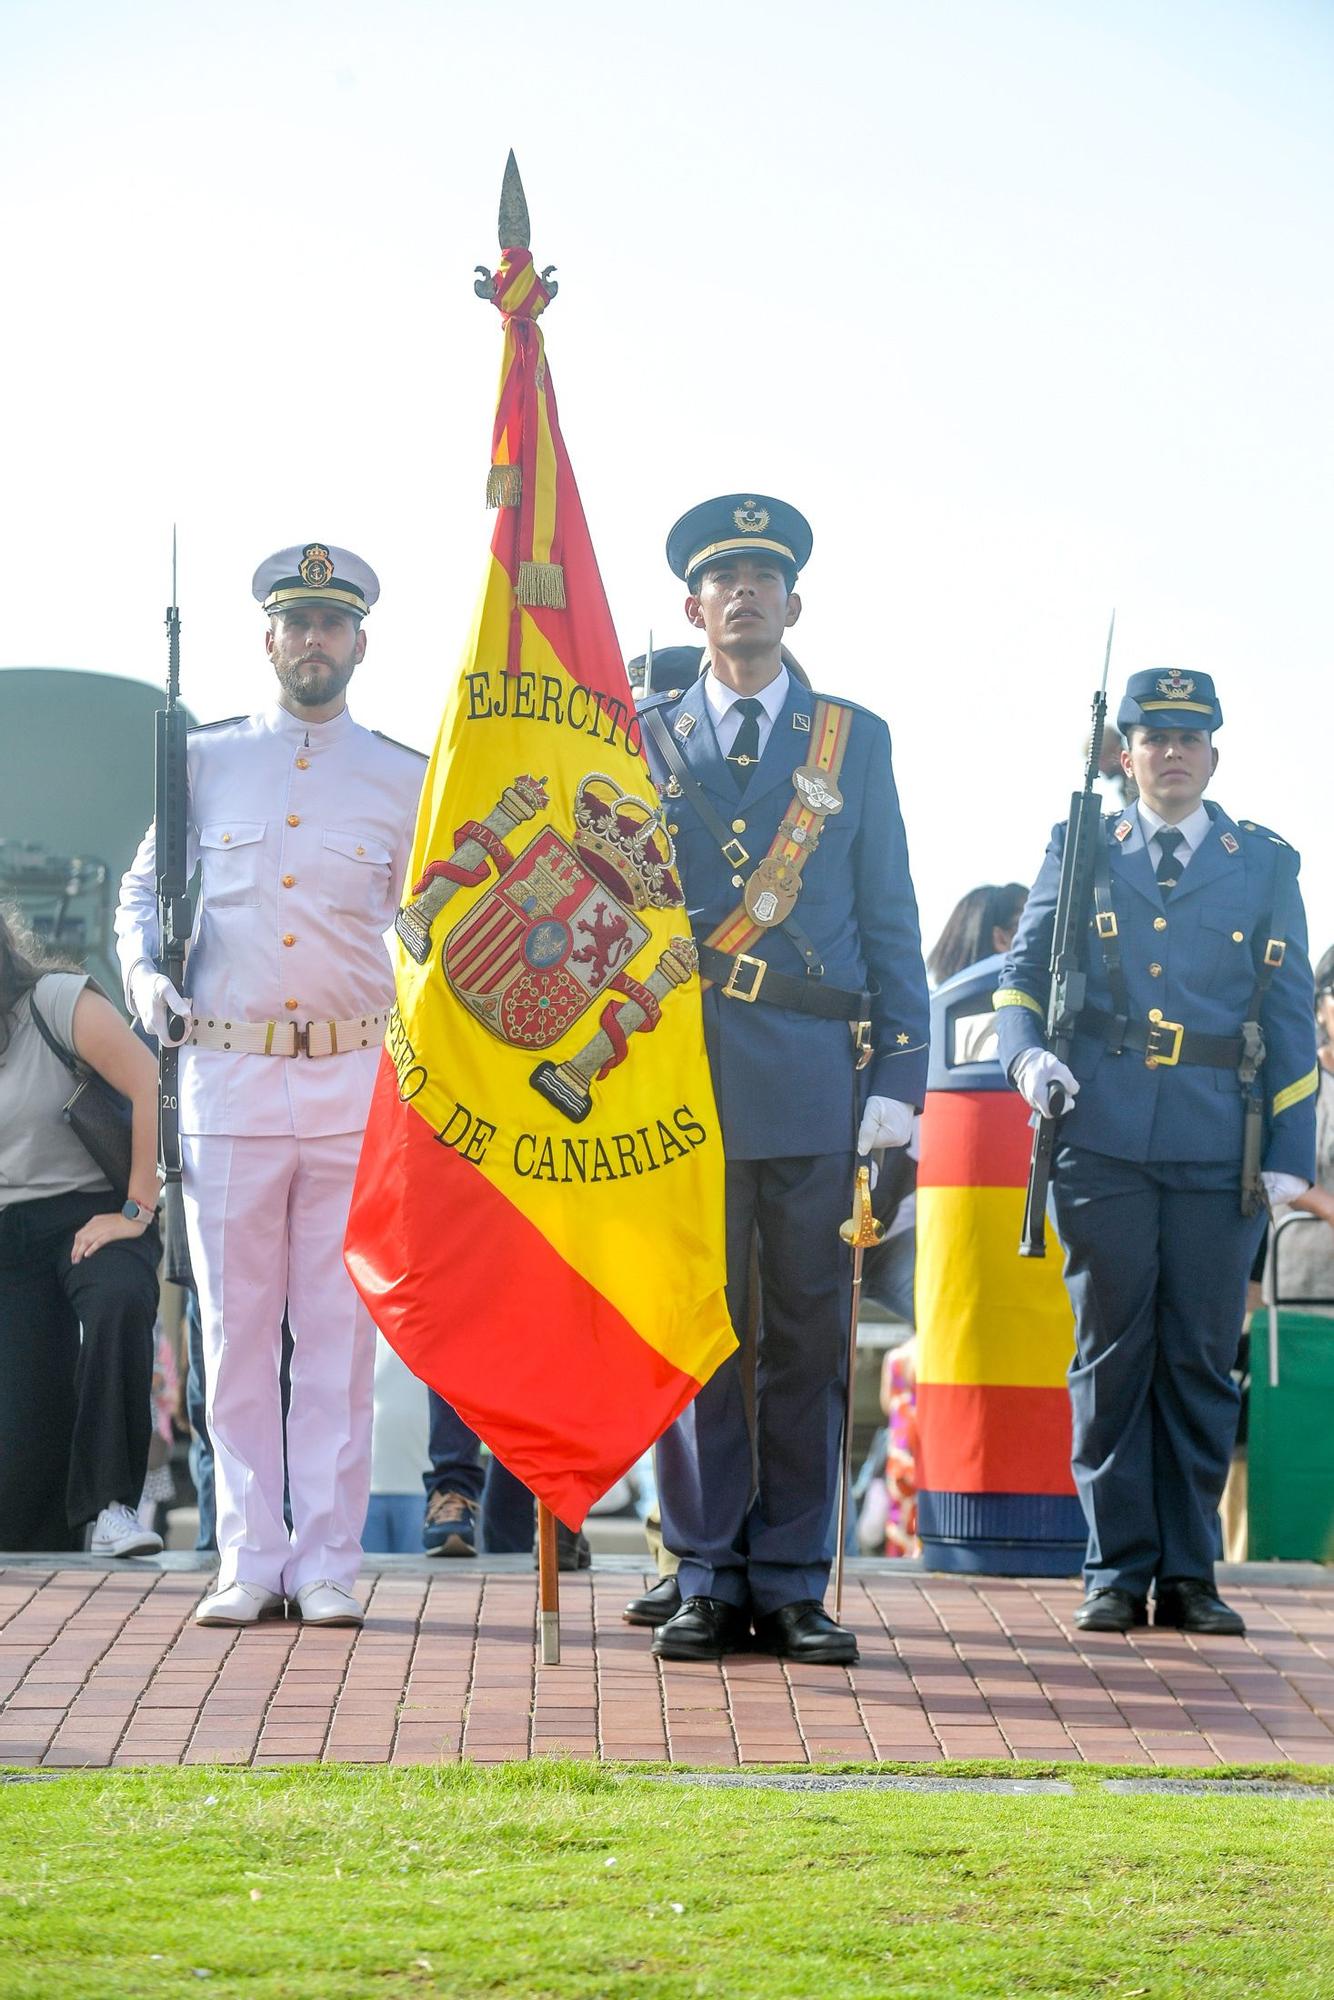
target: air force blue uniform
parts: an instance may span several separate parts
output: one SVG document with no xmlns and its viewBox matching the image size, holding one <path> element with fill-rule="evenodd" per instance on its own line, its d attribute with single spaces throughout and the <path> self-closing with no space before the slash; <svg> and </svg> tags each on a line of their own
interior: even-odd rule
<svg viewBox="0 0 1334 2000">
<path fill-rule="evenodd" d="M 867 1093 L 921 1106 L 926 1083 L 928 1011 L 916 908 L 885 723 L 855 707 L 838 787 L 843 808 L 829 815 L 805 866 L 794 918 L 815 950 L 827 986 L 869 994 L 873 1060 L 859 1073 L 848 1023 L 725 996 L 720 981 L 703 993 L 704 1027 L 727 1159 L 728 1299 L 739 1338 L 747 1327 L 751 1239 L 758 1230 L 763 1324 L 757 1361 L 754 1447 L 748 1430 L 741 1355 L 724 1364 L 658 1446 L 664 1541 L 681 1556 L 682 1597 L 703 1596 L 762 1612 L 823 1595 L 829 1574 L 848 1336 L 850 1264 L 836 1232 L 850 1211 L 856 1126 Z M 660 714 L 685 765 L 749 858 L 736 866 L 672 777 L 648 729 L 643 741 L 672 832 L 692 928 L 701 941 L 738 906 L 745 878 L 768 851 L 794 795 L 794 772 L 811 758 L 817 696 L 793 681 L 744 792 L 718 745 L 701 679 L 682 692 L 650 697 L 640 711 Z M 801 952 L 777 925 L 750 947 L 750 956 L 798 981 L 808 978 Z"/>
<path fill-rule="evenodd" d="M 1087 1584 L 1143 1598 L 1154 1579 L 1211 1580 L 1218 1547 L 1217 1511 L 1235 1439 L 1238 1393 L 1231 1379 L 1250 1268 L 1264 1223 L 1240 1212 L 1244 1095 L 1235 1065 L 1179 1059 L 1186 1035 L 1235 1039 L 1247 1017 L 1268 939 L 1282 933 L 1281 964 L 1272 967 L 1259 1012 L 1267 1052 L 1260 1078 L 1266 1103 L 1262 1169 L 1313 1180 L 1316 1085 L 1311 979 L 1295 854 L 1277 835 L 1208 803 L 1209 828 L 1167 896 L 1160 887 L 1136 807 L 1108 815 L 1101 826 L 1120 980 L 1090 923 L 1088 1001 L 1069 1061 L 1081 1089 L 1060 1127 L 1052 1193 L 1076 1323 L 1076 1356 L 1070 1370 L 1074 1472 L 1088 1527 Z M 1022 1051 L 1043 1046 L 1053 931 L 1066 827 L 1060 825 L 1033 886 L 996 996 L 1000 1058 L 1008 1072 Z M 1149 1044 L 1117 1050 L 1114 1019 L 1122 1012 L 1142 1029 L 1156 1009 L 1161 1026 Z M 1133 720 L 1162 727 L 1161 702 Z"/>
</svg>

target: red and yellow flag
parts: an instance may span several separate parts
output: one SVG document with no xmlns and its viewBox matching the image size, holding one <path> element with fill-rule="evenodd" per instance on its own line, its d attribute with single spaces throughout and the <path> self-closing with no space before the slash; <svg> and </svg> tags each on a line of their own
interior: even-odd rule
<svg viewBox="0 0 1334 2000">
<path fill-rule="evenodd" d="M 396 945 L 396 998 L 361 1159 L 346 1241 L 347 1266 L 377 1324 L 412 1369 L 447 1399 L 508 1467 L 571 1527 L 678 1414 L 735 1344 L 725 1305 L 723 1153 L 702 1034 L 695 955 L 669 836 L 643 758 L 631 694 L 559 424 L 537 319 L 551 296 L 525 248 L 505 251 L 491 287 L 506 330 L 488 497 L 499 510 L 476 621 L 426 776 Z"/>
</svg>

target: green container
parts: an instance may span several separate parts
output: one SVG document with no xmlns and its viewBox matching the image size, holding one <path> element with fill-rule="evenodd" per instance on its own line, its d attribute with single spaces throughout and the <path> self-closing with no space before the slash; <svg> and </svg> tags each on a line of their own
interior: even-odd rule
<svg viewBox="0 0 1334 2000">
<path fill-rule="evenodd" d="M 1251 1560 L 1276 1559 L 1334 1561 L 1334 1311 L 1316 1312 L 1309 1302 L 1272 1306 L 1252 1329 L 1248 1461 L 1248 1554 Z M 1283 1299 L 1281 1259 L 1276 1253 L 1270 1268 L 1274 1297 Z M 1273 1250 L 1278 1253 L 1287 1223 L 1278 1232 Z"/>
</svg>

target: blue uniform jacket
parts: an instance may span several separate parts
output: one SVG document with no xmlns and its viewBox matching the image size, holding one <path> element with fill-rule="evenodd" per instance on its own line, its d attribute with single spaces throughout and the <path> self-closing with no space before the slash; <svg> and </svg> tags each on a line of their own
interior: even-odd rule
<svg viewBox="0 0 1334 2000">
<path fill-rule="evenodd" d="M 1213 827 L 1183 870 L 1176 890 L 1164 902 L 1134 809 L 1108 815 L 1102 824 L 1131 1016 L 1142 1022 L 1153 1008 L 1193 1032 L 1235 1037 L 1245 1017 L 1256 979 L 1252 940 L 1274 911 L 1280 855 L 1291 881 L 1297 858 L 1277 836 L 1251 822 L 1235 823 L 1216 804 L 1206 802 Z M 1117 1055 L 1092 1036 L 1075 1034 L 1070 1065 L 1082 1088 L 1061 1128 L 1062 1142 L 1128 1161 L 1235 1162 L 1240 1178 L 1244 1097 L 1235 1070 L 1189 1065 L 1151 1067 L 1132 1049 Z M 1285 955 L 1269 986 L 1260 1017 L 1268 1051 L 1262 1075 L 1267 1121 L 1262 1168 L 1313 1180 L 1316 1091 L 1313 991 L 1304 914 L 1295 883 L 1289 892 Z M 1066 826 L 1056 826 L 1039 876 L 1031 891 L 996 994 L 1000 1059 L 1007 1072 L 1021 1050 L 1044 1045 L 1051 947 Z M 1115 1012 L 1098 939 L 1090 922 L 1087 1005 L 1105 1012 Z M 1132 832 L 1118 840 L 1117 829 L 1127 822 Z"/>
<path fill-rule="evenodd" d="M 874 1061 L 857 1077 L 849 1027 L 771 1005 L 728 999 L 714 986 L 703 994 L 705 1032 L 726 1151 L 733 1158 L 775 1158 L 852 1151 L 858 1105 L 869 1092 L 921 1106 L 925 1093 L 929 1013 L 915 898 L 891 762 L 889 734 L 883 720 L 849 703 L 854 720 L 839 782 L 844 808 L 826 818 L 818 845 L 805 866 L 794 920 L 815 946 L 830 986 L 872 992 Z M 730 865 L 686 797 L 670 797 L 667 772 L 650 734 L 644 731 L 644 749 L 665 805 L 694 934 L 701 942 L 742 899 L 736 876 L 749 874 L 768 851 L 793 796 L 793 772 L 813 754 L 809 722 L 820 698 L 794 681 L 743 796 L 719 748 L 700 679 L 685 692 L 651 697 L 641 707 L 661 713 L 685 763 L 725 824 L 736 829 L 751 857 L 739 872 Z M 780 926 L 765 931 L 750 953 L 797 979 L 806 977 L 800 954 Z"/>
</svg>

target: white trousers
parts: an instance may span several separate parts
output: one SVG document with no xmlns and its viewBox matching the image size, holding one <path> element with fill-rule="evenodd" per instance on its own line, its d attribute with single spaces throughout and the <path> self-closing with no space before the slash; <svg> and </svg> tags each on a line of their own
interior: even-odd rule
<svg viewBox="0 0 1334 2000">
<path fill-rule="evenodd" d="M 240 1579 L 291 1596 L 306 1583 L 326 1579 L 349 1588 L 357 1573 L 369 1491 L 375 1328 L 346 1272 L 341 1252 L 362 1135 L 351 1133 L 310 1139 L 213 1135 L 183 1137 L 183 1192 L 191 1257 L 200 1303 L 206 1383 L 206 1418 L 214 1452 L 220 1588 Z M 293 1530 L 284 1521 L 284 1434 L 280 1397 L 281 1327 L 285 1306 L 293 1342 L 285 1466 Z"/>
</svg>

